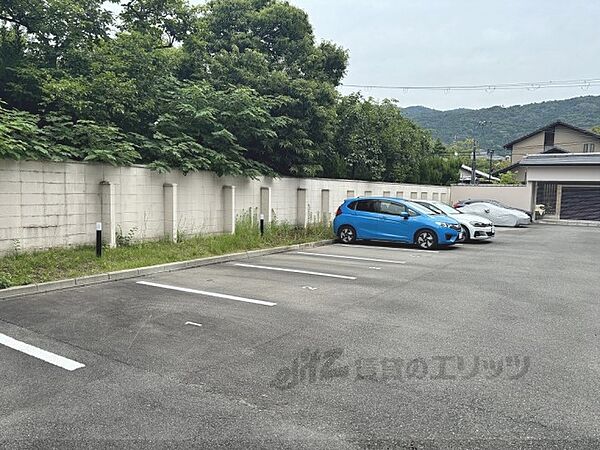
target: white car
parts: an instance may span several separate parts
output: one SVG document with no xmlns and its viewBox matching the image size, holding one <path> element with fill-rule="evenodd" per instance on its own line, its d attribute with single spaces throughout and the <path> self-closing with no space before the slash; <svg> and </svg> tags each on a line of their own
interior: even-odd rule
<svg viewBox="0 0 600 450">
<path fill-rule="evenodd" d="M 439 214 L 443 214 L 452 217 L 461 224 L 463 237 L 462 241 L 479 240 L 486 240 L 495 237 L 495 225 L 489 220 L 473 214 L 468 214 L 449 206 L 442 202 L 436 201 L 416 200 L 412 200 L 413 202 L 430 209 Z"/>
<path fill-rule="evenodd" d="M 530 217 L 525 213 L 518 210 L 505 208 L 489 203 L 485 203 L 474 203 L 462 206 L 459 211 L 466 213 L 473 214 L 488 219 L 496 226 L 516 227 L 530 224 Z"/>
</svg>

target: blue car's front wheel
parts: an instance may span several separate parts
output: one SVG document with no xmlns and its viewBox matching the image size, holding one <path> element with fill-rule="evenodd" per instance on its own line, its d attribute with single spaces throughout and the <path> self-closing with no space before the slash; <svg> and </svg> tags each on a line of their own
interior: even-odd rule
<svg viewBox="0 0 600 450">
<path fill-rule="evenodd" d="M 422 230 L 416 233 L 415 240 L 415 244 L 422 249 L 427 250 L 435 249 L 438 244 L 438 240 L 436 235 L 434 231 L 428 230 Z"/>
<path fill-rule="evenodd" d="M 342 243 L 347 244 L 353 244 L 356 240 L 356 230 L 352 226 L 348 225 L 342 225 L 338 230 L 338 238 Z"/>
</svg>

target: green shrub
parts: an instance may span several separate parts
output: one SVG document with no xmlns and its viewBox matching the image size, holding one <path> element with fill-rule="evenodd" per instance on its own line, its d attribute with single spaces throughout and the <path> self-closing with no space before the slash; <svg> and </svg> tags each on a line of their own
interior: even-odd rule
<svg viewBox="0 0 600 450">
<path fill-rule="evenodd" d="M 123 234 L 122 228 L 119 226 L 117 226 L 116 235 L 116 243 L 118 247 L 124 247 L 131 246 L 134 242 L 135 238 L 135 234 L 138 229 L 137 227 L 131 228 L 127 234 Z"/>
<path fill-rule="evenodd" d="M 285 222 L 273 223 L 266 226 L 264 237 L 260 235 L 258 221 L 248 214 L 238 219 L 235 234 L 218 234 L 187 235 L 182 232 L 178 232 L 178 242 L 174 243 L 165 239 L 154 241 L 138 241 L 133 239 L 135 230 L 122 237 L 120 245 L 115 248 L 105 248 L 102 258 L 96 258 L 94 246 L 88 246 L 69 248 L 56 248 L 42 251 L 28 252 L 20 252 L 18 258 L 11 255 L 0 257 L 0 288 L 51 281 L 113 271 L 199 258 L 314 241 L 334 238 L 330 224 L 312 223 L 305 229 Z"/>
<path fill-rule="evenodd" d="M 3 272 L 0 272 L 0 289 L 4 289 L 8 288 L 12 286 L 12 283 L 10 277 L 7 273 Z"/>
</svg>

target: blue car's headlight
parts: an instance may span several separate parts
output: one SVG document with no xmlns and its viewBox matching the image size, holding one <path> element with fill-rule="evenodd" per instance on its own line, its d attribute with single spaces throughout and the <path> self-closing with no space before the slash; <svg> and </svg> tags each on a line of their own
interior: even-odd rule
<svg viewBox="0 0 600 450">
<path fill-rule="evenodd" d="M 457 223 L 456 223 L 436 222 L 437 225 L 443 228 L 449 228 L 456 231 L 460 232 L 461 230 L 461 225 Z"/>
</svg>

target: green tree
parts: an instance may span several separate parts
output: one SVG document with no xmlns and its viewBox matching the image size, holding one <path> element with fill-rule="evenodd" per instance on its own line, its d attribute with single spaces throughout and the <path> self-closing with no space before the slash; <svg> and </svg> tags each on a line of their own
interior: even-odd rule
<svg viewBox="0 0 600 450">
<path fill-rule="evenodd" d="M 250 87 L 260 94 L 280 99 L 279 105 L 272 110 L 273 116 L 287 119 L 287 125 L 278 132 L 279 139 L 270 146 L 249 153 L 250 157 L 263 161 L 281 174 L 304 176 L 323 175 L 323 157 L 331 149 L 335 119 L 335 105 L 338 95 L 335 88 L 346 71 L 347 52 L 331 43 L 316 44 L 311 25 L 305 12 L 284 2 L 272 0 L 213 0 L 204 5 L 199 27 L 203 31 L 201 36 L 195 36 L 185 42 L 186 57 L 182 70 L 182 76 L 193 79 L 205 79 L 221 90 L 231 85 Z"/>
<path fill-rule="evenodd" d="M 170 101 L 165 113 L 161 115 L 156 123 L 152 142 L 146 142 L 144 147 L 151 150 L 146 156 L 152 167 L 162 170 L 179 167 L 184 173 L 200 170 L 211 170 L 220 175 L 229 174 L 255 176 L 262 174 L 276 175 L 266 164 L 247 158 L 246 154 L 257 147 L 267 146 L 277 139 L 277 130 L 286 124 L 285 119 L 272 117 L 269 112 L 278 101 L 259 96 L 254 90 L 243 87 L 233 87 L 225 91 L 215 90 L 209 83 L 184 83 Z"/>
<path fill-rule="evenodd" d="M 336 90 L 347 70 L 348 52 L 331 42 L 317 42 L 306 12 L 280 0 L 212 0 L 198 7 L 185 0 L 129 0 L 124 2 L 117 22 L 102 0 L 6 0 L 0 4 L 0 102 L 0 157 L 19 159 L 90 160 L 120 165 L 142 162 L 161 172 L 176 168 L 185 172 L 210 169 L 218 174 L 350 177 L 372 180 L 450 183 L 456 165 L 441 142 L 406 118 L 392 101 L 376 101 L 357 94 L 344 97 Z"/>
<path fill-rule="evenodd" d="M 153 38 L 159 47 L 172 47 L 176 44 L 183 42 L 198 31 L 197 26 L 198 22 L 199 8 L 192 6 L 185 0 L 131 0 L 124 3 L 120 16 L 121 22 L 121 29 L 128 32 L 144 34 Z"/>
<path fill-rule="evenodd" d="M 29 159 L 33 160 L 42 159 L 53 159 L 46 141 L 38 128 L 39 117 L 30 113 L 23 111 L 18 111 L 5 108 L 0 101 L 0 159 Z"/>
<path fill-rule="evenodd" d="M 0 5 L 0 19 L 19 36 L 20 40 L 26 41 L 31 58 L 37 61 L 42 66 L 54 68 L 76 54 L 80 50 L 88 48 L 100 39 L 106 38 L 113 20 L 112 14 L 103 7 L 105 0 L 5 0 Z"/>
<path fill-rule="evenodd" d="M 372 180 L 396 181 L 400 182 L 417 181 L 421 178 L 418 174 L 421 160 L 433 154 L 434 143 L 427 133 L 402 116 L 400 111 L 392 101 L 377 102 L 372 99 L 365 99 L 358 94 L 340 99 L 337 110 L 338 122 L 335 144 L 338 159 L 331 158 L 332 164 L 336 169 L 335 176 Z"/>
<path fill-rule="evenodd" d="M 82 118 L 103 123 L 114 123 L 126 131 L 150 135 L 151 126 L 164 109 L 162 97 L 176 88 L 175 72 L 181 57 L 181 49 L 160 47 L 160 41 L 153 36 L 136 32 L 121 32 L 111 39 L 99 43 L 86 56 L 85 64 L 64 70 L 60 77 L 49 79 L 43 86 L 43 103 L 45 111 L 60 111 L 69 115 L 76 119 Z"/>
<path fill-rule="evenodd" d="M 461 158 L 465 160 L 470 160 L 473 150 L 475 144 L 474 139 L 470 138 L 460 140 L 456 140 L 447 146 L 446 151 L 447 155 Z"/>
<path fill-rule="evenodd" d="M 96 124 L 92 121 L 82 121 L 74 123 L 66 116 L 50 116 L 45 119 L 45 126 L 40 128 L 40 118 L 30 113 L 7 109 L 0 104 L 0 158 L 36 160 L 44 159 L 58 161 L 67 159 L 104 162 L 115 165 L 128 165 L 138 160 L 140 156 L 126 134 L 122 132 L 116 127 Z"/>
<path fill-rule="evenodd" d="M 509 171 L 502 174 L 501 173 L 500 180 L 499 184 L 520 184 L 520 182 L 518 178 L 516 173 L 514 172 Z"/>
<path fill-rule="evenodd" d="M 409 181 L 416 183 L 432 184 L 437 185 L 448 185 L 459 182 L 459 170 L 462 163 L 461 158 L 452 157 L 430 156 L 419 160 L 419 164 L 418 171 L 415 172 L 415 176 L 411 177 Z"/>
<path fill-rule="evenodd" d="M 346 167 L 335 175 L 344 177 L 368 180 L 382 180 L 385 168 L 384 155 L 380 135 L 377 129 L 380 125 L 376 103 L 369 100 L 365 101 L 360 95 L 352 95 L 342 99 L 339 103 L 337 113 L 339 121 L 335 145 L 342 160 Z"/>
</svg>

